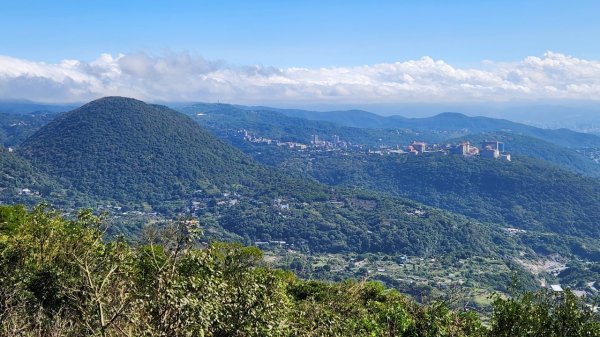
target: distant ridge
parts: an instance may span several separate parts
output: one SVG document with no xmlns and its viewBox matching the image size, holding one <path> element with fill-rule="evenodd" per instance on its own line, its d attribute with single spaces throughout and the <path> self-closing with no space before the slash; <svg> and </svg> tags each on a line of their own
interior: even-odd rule
<svg viewBox="0 0 600 337">
<path fill-rule="evenodd" d="M 24 114 L 41 111 L 52 112 L 62 112 L 71 110 L 80 105 L 76 104 L 51 104 L 39 103 L 26 100 L 0 100 L 0 113 L 20 114 Z"/>
<path fill-rule="evenodd" d="M 266 107 L 263 106 L 251 107 L 235 105 L 235 107 L 246 110 L 267 111 L 275 111 L 283 114 L 287 116 L 312 120 L 325 121 L 351 127 L 366 128 L 390 128 L 390 120 L 397 121 L 406 120 L 407 118 L 400 116 L 394 116 L 386 117 L 362 110 L 357 109 L 344 111 L 335 111 L 323 112 L 294 109 L 282 109 Z"/>
<path fill-rule="evenodd" d="M 503 119 L 478 116 L 472 117 L 456 112 L 444 112 L 434 116 L 422 118 L 408 118 L 400 116 L 382 116 L 361 110 L 336 111 L 322 112 L 292 109 L 283 109 L 264 107 L 251 107 L 235 106 L 241 109 L 260 111 L 275 111 L 291 117 L 295 117 L 313 120 L 332 122 L 340 125 L 361 128 L 393 128 L 419 130 L 453 131 L 463 129 L 469 133 L 475 133 L 501 131 L 507 131 L 544 140 L 557 145 L 573 148 L 592 147 L 600 147 L 600 137 L 590 134 L 582 133 L 566 129 L 544 129 Z"/>
</svg>

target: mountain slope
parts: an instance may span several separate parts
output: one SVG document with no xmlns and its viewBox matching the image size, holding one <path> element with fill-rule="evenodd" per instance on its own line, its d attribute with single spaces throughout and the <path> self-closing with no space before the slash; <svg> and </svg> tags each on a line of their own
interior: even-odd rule
<svg viewBox="0 0 600 337">
<path fill-rule="evenodd" d="M 228 132 L 245 129 L 260 137 L 266 137 L 281 140 L 308 143 L 314 133 L 324 140 L 331 140 L 331 136 L 335 134 L 343 140 L 358 144 L 374 146 L 385 144 L 394 146 L 398 144 L 405 144 L 417 138 L 425 138 L 429 141 L 437 141 L 461 135 L 464 133 L 443 132 L 443 133 L 423 131 L 416 132 L 411 130 L 390 128 L 382 129 L 374 129 L 351 127 L 328 122 L 311 120 L 287 116 L 277 111 L 265 110 L 252 110 L 239 108 L 235 106 L 226 104 L 196 104 L 184 107 L 177 109 L 190 116 L 199 123 L 222 137 L 226 137 Z"/>
<path fill-rule="evenodd" d="M 507 131 L 541 139 L 557 145 L 574 148 L 591 147 L 600 147 L 600 137 L 590 134 L 581 133 L 566 129 L 543 129 L 502 119 L 478 116 L 473 118 L 460 113 L 446 112 L 431 117 L 421 118 L 405 118 L 401 116 L 382 116 L 359 110 L 324 112 L 260 107 L 260 111 L 275 111 L 291 117 L 298 117 L 312 120 L 327 121 L 337 123 L 341 125 L 363 128 L 394 128 L 409 129 L 417 131 L 453 131 L 462 130 L 466 133 L 474 133 L 500 131 Z M 250 106 L 245 109 L 255 109 Z"/>
<path fill-rule="evenodd" d="M 396 116 L 386 117 L 362 110 L 332 111 L 323 112 L 319 111 L 312 111 L 297 109 L 281 109 L 263 106 L 246 106 L 236 105 L 237 108 L 255 111 L 271 111 L 278 112 L 287 116 L 311 120 L 332 122 L 341 125 L 359 128 L 384 128 L 395 127 L 390 125 L 390 119 L 399 122 L 408 119 L 400 116 Z"/>
<path fill-rule="evenodd" d="M 525 244 L 522 238 L 509 235 L 499 224 L 487 223 L 408 200 L 388 190 L 371 191 L 355 187 L 353 183 L 335 182 L 341 187 L 330 187 L 311 178 L 299 179 L 298 166 L 285 170 L 260 165 L 239 151 L 214 137 L 187 116 L 167 108 L 120 97 L 109 97 L 92 102 L 61 116 L 35 133 L 17 151 L 30 161 L 34 170 L 55 178 L 71 190 L 81 192 L 105 209 L 120 209 L 112 214 L 115 220 L 130 225 L 124 217 L 132 209 L 152 218 L 152 223 L 161 218 L 155 212 L 171 216 L 184 214 L 197 217 L 207 238 L 235 240 L 251 244 L 273 244 L 302 253 L 377 253 L 425 257 L 464 258 L 475 256 L 492 257 L 505 266 L 515 266 L 512 257 L 522 253 L 529 257 L 536 257 L 537 247 L 554 238 L 538 240 L 537 246 Z M 352 173 L 362 168 L 363 156 L 354 161 L 348 156 L 331 169 L 345 170 L 338 174 Z M 561 238 L 560 243 L 550 246 L 547 252 L 569 254 L 572 240 Z M 505 273 L 477 277 L 488 285 L 497 286 L 497 277 L 508 277 Z M 375 189 L 379 187 L 356 181 L 357 185 Z M 578 255 L 582 256 L 596 247 L 594 243 Z M 575 235 L 570 226 L 560 233 Z M 534 229 L 545 229 L 549 224 L 535 225 Z M 392 180 L 383 182 L 393 185 L 398 177 L 393 175 Z M 138 226 L 126 233 L 139 234 Z M 593 233 L 593 229 L 583 226 L 582 231 Z M 478 202 L 468 195 L 462 200 Z M 235 122 L 237 111 L 229 117 Z M 426 186 L 424 192 L 430 192 L 431 187 Z"/>
<path fill-rule="evenodd" d="M 54 119 L 57 115 L 57 113 L 40 111 L 39 112 L 24 114 L 18 114 L 0 113 L 0 144 L 6 147 L 10 146 L 11 147 L 17 146 L 42 127 Z"/>
<path fill-rule="evenodd" d="M 500 231 L 459 216 L 399 198 L 359 191 L 334 190 L 311 179 L 297 179 L 279 170 L 259 165 L 234 148 L 218 140 L 185 115 L 161 106 L 149 105 L 133 99 L 110 97 L 94 101 L 61 116 L 41 129 L 24 143 L 19 151 L 37 168 L 52 177 L 58 177 L 70 188 L 90 196 L 103 203 L 108 199 L 122 203 L 150 204 L 155 210 L 172 201 L 184 206 L 193 205 L 207 232 L 219 237 L 225 232 L 249 243 L 256 241 L 283 240 L 301 249 L 332 252 L 365 251 L 427 255 L 432 254 L 496 254 L 511 247 L 510 240 Z M 427 212 L 427 217 L 414 216 L 415 209 Z"/>
<path fill-rule="evenodd" d="M 57 205 L 65 205 L 62 201 L 65 192 L 60 184 L 50 177 L 34 168 L 30 163 L 5 149 L 0 147 L 0 203 L 21 203 L 29 205 L 41 202 L 43 200 L 51 201 Z M 74 196 L 73 192 L 70 196 Z"/>
<path fill-rule="evenodd" d="M 549 142 L 532 137 L 506 132 L 487 132 L 485 133 L 469 135 L 447 141 L 450 143 L 457 143 L 466 140 L 477 146 L 483 141 L 490 140 L 496 140 L 504 142 L 506 151 L 512 154 L 520 157 L 525 156 L 533 158 L 540 159 L 569 170 L 586 175 L 596 177 L 600 177 L 600 166 L 589 158 L 574 150 L 562 147 Z"/>
<path fill-rule="evenodd" d="M 346 156 L 316 155 L 309 160 L 302 158 L 287 161 L 283 166 L 289 169 L 301 170 L 322 182 L 336 186 L 350 186 L 374 189 L 410 198 L 429 205 L 446 209 L 483 221 L 488 221 L 531 230 L 577 236 L 583 238 L 600 238 L 600 180 L 584 177 L 542 162 L 521 157 L 511 162 L 481 158 L 465 158 L 458 156 L 427 155 L 418 157 L 406 156 L 369 156 L 357 154 L 350 158 Z"/>
<path fill-rule="evenodd" d="M 232 184 L 253 185 L 257 183 L 258 166 L 242 154 L 209 134 L 188 117 L 162 106 L 149 105 L 137 100 L 117 97 L 109 97 L 94 101 L 62 115 L 41 129 L 23 143 L 20 153 L 37 167 L 51 176 L 61 177 L 67 184 L 79 191 L 100 197 L 121 200 L 143 200 L 151 202 L 181 198 L 191 195 L 193 191 L 213 185 L 223 186 Z"/>
<path fill-rule="evenodd" d="M 517 124 L 500 120 L 500 126 L 494 119 L 464 116 L 460 114 L 446 113 L 422 121 L 436 119 L 437 128 L 447 130 L 443 131 L 426 130 L 427 123 L 416 123 L 417 130 L 401 129 L 374 129 L 343 126 L 329 122 L 310 120 L 286 116 L 277 111 L 265 110 L 251 110 L 247 107 L 241 107 L 224 104 L 198 104 L 179 108 L 199 123 L 261 162 L 271 165 L 276 165 L 289 155 L 288 151 L 265 147 L 254 148 L 252 143 L 245 142 L 235 130 L 245 129 L 254 136 L 270 138 L 278 140 L 308 143 L 311 135 L 316 134 L 323 140 L 331 140 L 331 136 L 336 134 L 343 140 L 356 144 L 371 146 L 387 145 L 392 146 L 409 144 L 412 140 L 423 140 L 430 143 L 455 143 L 465 140 L 469 140 L 477 145 L 485 139 L 493 139 L 505 142 L 509 152 L 520 155 L 544 160 L 575 172 L 596 177 L 600 176 L 600 165 L 572 149 L 556 144 L 565 142 L 557 134 L 564 133 L 568 143 L 582 137 L 593 142 L 597 137 L 565 130 L 545 130 L 532 128 L 532 137 L 519 132 L 507 131 L 489 131 L 469 135 L 468 130 L 492 129 Z M 349 115 L 370 113 L 358 111 L 349 111 Z M 389 119 L 374 115 L 367 118 L 378 118 L 384 122 Z M 312 112 L 299 110 L 303 116 Z M 341 116 L 342 112 L 332 112 L 332 115 Z M 554 141 L 543 140 L 551 135 Z M 584 140 L 581 144 L 590 143 Z"/>
</svg>

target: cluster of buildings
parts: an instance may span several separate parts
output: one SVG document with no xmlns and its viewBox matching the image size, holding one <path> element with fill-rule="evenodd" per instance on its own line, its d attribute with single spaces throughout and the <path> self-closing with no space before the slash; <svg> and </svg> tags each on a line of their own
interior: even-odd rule
<svg viewBox="0 0 600 337">
<path fill-rule="evenodd" d="M 445 144 L 447 145 L 433 144 L 430 145 L 421 141 L 413 141 L 407 146 L 403 148 L 398 147 L 394 148 L 383 146 L 375 150 L 369 149 L 368 154 L 384 155 L 397 154 L 404 154 L 417 155 L 427 153 L 432 153 L 447 154 L 467 156 L 479 156 L 487 158 L 500 159 L 511 161 L 511 155 L 505 152 L 504 143 L 497 141 L 485 141 L 481 143 L 481 147 L 474 147 L 470 142 L 466 141 L 456 144 Z"/>
<path fill-rule="evenodd" d="M 311 135 L 311 139 L 310 143 L 313 147 L 317 147 L 329 149 L 340 148 L 346 148 L 348 147 L 348 143 L 346 141 L 342 141 L 339 136 L 334 134 L 331 138 L 331 141 L 321 140 L 318 135 Z"/>
<path fill-rule="evenodd" d="M 511 162 L 511 155 L 505 151 L 503 142 L 495 141 L 483 141 L 480 148 L 473 146 L 470 142 L 466 141 L 456 144 L 447 144 L 446 146 L 442 146 L 435 144 L 429 147 L 425 142 L 413 141 L 406 149 L 408 153 L 416 155 L 428 152 L 440 152 L 465 156 L 476 156 L 478 155 L 482 157 L 496 159 L 503 159 Z"/>
<path fill-rule="evenodd" d="M 237 131 L 243 135 L 244 140 L 255 143 L 262 143 L 270 145 L 275 141 L 271 139 L 263 137 L 257 137 L 253 135 L 252 135 L 246 130 L 244 129 Z"/>
<path fill-rule="evenodd" d="M 592 148 L 582 148 L 584 149 L 579 149 L 575 150 L 576 152 L 580 153 L 589 158 L 593 161 L 598 164 L 600 164 L 600 149 Z"/>
<path fill-rule="evenodd" d="M 385 155 L 394 154 L 408 154 L 417 155 L 425 153 L 437 153 L 467 156 L 480 156 L 485 158 L 500 159 L 511 161 L 511 155 L 505 152 L 504 143 L 499 141 L 483 141 L 480 147 L 473 146 L 470 142 L 466 141 L 455 144 L 448 144 L 444 145 L 436 144 L 428 144 L 422 141 L 414 141 L 404 148 L 398 147 L 393 148 L 386 146 L 381 146 L 375 150 L 368 149 L 369 154 Z M 349 148 L 351 144 L 343 140 L 337 135 L 332 135 L 329 140 L 324 140 L 315 134 L 311 135 L 310 143 L 306 144 L 295 142 L 285 142 L 268 138 L 252 136 L 247 130 L 240 130 L 245 140 L 250 142 L 257 143 L 272 144 L 300 150 L 313 149 L 320 151 L 324 150 L 329 151 Z M 352 145 L 352 147 L 362 148 L 360 146 Z"/>
<path fill-rule="evenodd" d="M 243 136 L 244 140 L 254 143 L 260 143 L 270 145 L 284 146 L 292 149 L 305 150 L 309 148 L 322 149 L 327 150 L 348 148 L 349 143 L 343 140 L 341 140 L 339 136 L 335 134 L 331 136 L 331 140 L 323 140 L 317 135 L 311 135 L 310 142 L 311 143 L 307 144 L 296 142 L 286 142 L 264 137 L 258 137 L 250 134 L 247 130 L 243 129 L 236 132 Z"/>
<path fill-rule="evenodd" d="M 263 137 L 256 137 L 252 135 L 245 129 L 240 131 L 243 134 L 244 140 L 254 143 L 263 143 L 269 145 L 273 144 L 279 146 L 284 146 L 293 149 L 298 149 L 303 150 L 309 147 L 305 144 L 296 142 L 284 142 Z"/>
</svg>

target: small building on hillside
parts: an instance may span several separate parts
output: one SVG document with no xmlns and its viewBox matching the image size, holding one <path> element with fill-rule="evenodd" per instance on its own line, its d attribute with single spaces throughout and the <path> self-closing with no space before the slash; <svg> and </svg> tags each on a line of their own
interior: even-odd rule
<svg viewBox="0 0 600 337">
<path fill-rule="evenodd" d="M 480 151 L 481 156 L 487 158 L 491 158 L 496 159 L 500 157 L 500 153 L 498 149 L 493 148 L 489 145 L 487 146 L 482 148 L 481 153 Z"/>
<path fill-rule="evenodd" d="M 470 142 L 466 141 L 463 142 L 458 144 L 451 148 L 450 149 L 450 153 L 453 154 L 457 155 L 470 156 L 479 154 L 479 150 L 477 147 L 471 146 Z"/>
<path fill-rule="evenodd" d="M 424 153 L 426 150 L 426 142 L 414 141 L 410 144 L 411 149 L 416 151 L 420 154 Z"/>
</svg>

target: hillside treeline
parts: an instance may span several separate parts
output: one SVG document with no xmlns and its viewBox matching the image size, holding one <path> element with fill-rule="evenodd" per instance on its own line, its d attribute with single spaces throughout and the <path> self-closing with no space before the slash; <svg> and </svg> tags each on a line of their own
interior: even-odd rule
<svg viewBox="0 0 600 337">
<path fill-rule="evenodd" d="M 132 243 L 119 238 L 108 240 L 103 236 L 107 228 L 102 219 L 88 210 L 71 219 L 63 218 L 59 212 L 41 205 L 29 211 L 21 206 L 0 206 L 0 335 L 5 336 L 511 336 L 600 336 L 600 323 L 597 316 L 571 294 L 523 293 L 509 298 L 495 297 L 493 313 L 486 323 L 473 311 L 452 311 L 443 303 L 419 304 L 394 290 L 386 289 L 379 283 L 351 281 L 332 283 L 301 280 L 289 272 L 269 268 L 263 261 L 260 249 L 233 244 L 218 243 L 199 245 L 199 226 L 194 220 L 182 220 L 148 227 L 142 240 Z"/>
</svg>

